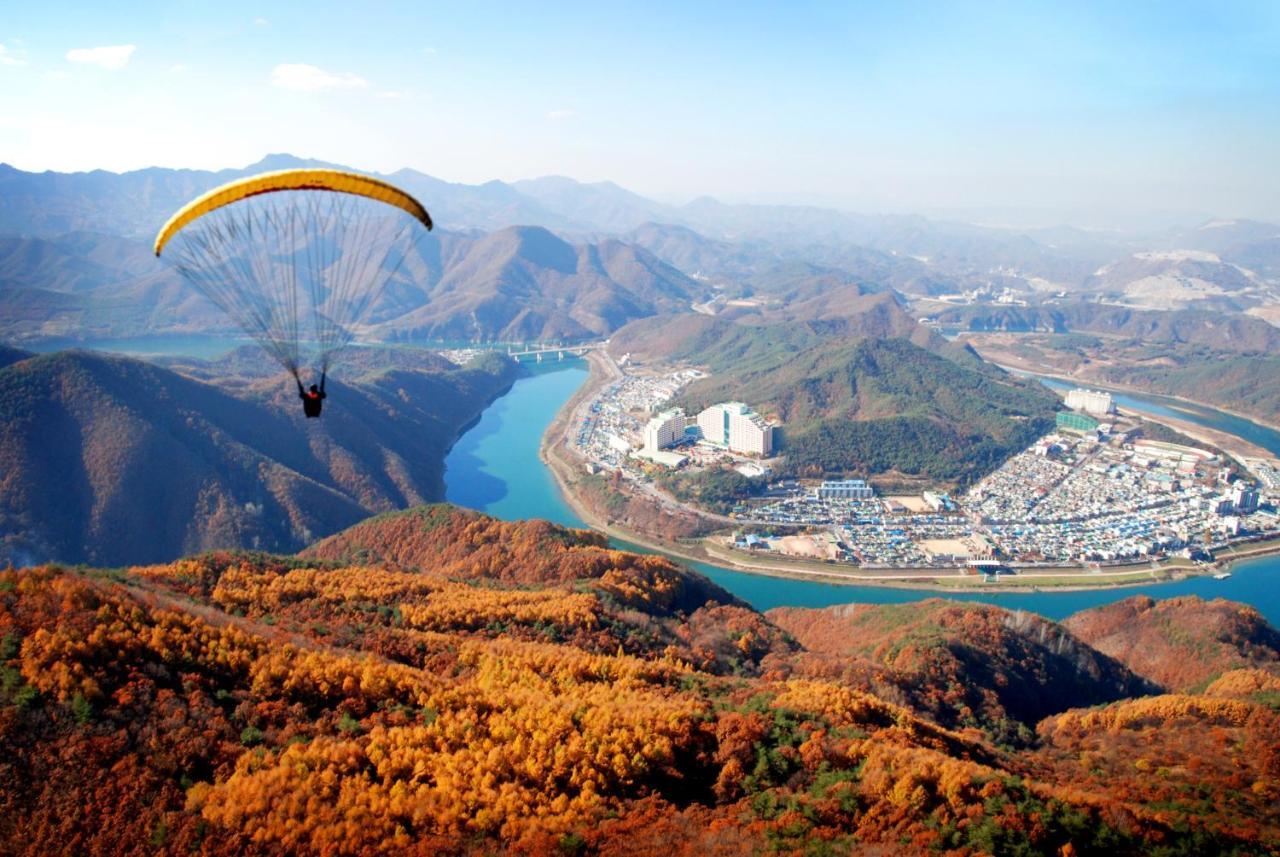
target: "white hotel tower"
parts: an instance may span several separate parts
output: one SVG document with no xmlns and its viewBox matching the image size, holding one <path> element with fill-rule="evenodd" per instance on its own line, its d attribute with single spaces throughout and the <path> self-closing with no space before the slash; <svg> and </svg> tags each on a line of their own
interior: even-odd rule
<svg viewBox="0 0 1280 857">
<path fill-rule="evenodd" d="M 684 411 L 680 407 L 662 412 L 649 421 L 643 431 L 644 449 L 651 452 L 660 450 L 672 446 L 683 437 L 687 421 Z"/>
<path fill-rule="evenodd" d="M 729 402 L 711 406 L 698 414 L 697 423 L 704 440 L 726 447 L 735 452 L 767 456 L 772 452 L 773 428 L 745 404 L 738 402 Z"/>
<path fill-rule="evenodd" d="M 1114 413 L 1115 408 L 1110 393 L 1079 388 L 1069 392 L 1065 398 L 1065 405 L 1072 410 L 1081 411 L 1096 416 L 1104 416 Z"/>
</svg>

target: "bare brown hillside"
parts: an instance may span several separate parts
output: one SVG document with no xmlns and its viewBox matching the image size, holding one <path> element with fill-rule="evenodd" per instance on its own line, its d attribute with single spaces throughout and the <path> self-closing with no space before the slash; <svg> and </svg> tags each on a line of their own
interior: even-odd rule
<svg viewBox="0 0 1280 857">
<path fill-rule="evenodd" d="M 199 549 L 242 547 L 290 551 L 375 513 L 442 498 L 443 457 L 457 435 L 515 377 L 516 365 L 498 358 L 462 370 L 441 368 L 434 357 L 424 357 L 418 368 L 400 363 L 384 369 L 368 369 L 330 382 L 324 417 L 305 421 L 290 377 L 224 377 L 208 383 L 141 361 L 87 352 L 64 352 L 18 360 L 0 369 L 0 558 L 20 563 L 48 559 L 109 565 L 169 559 Z"/>
</svg>

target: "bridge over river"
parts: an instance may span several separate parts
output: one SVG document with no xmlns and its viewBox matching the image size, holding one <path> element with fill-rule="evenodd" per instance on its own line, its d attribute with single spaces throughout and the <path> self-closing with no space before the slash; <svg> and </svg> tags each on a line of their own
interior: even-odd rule
<svg viewBox="0 0 1280 857">
<path fill-rule="evenodd" d="M 507 350 L 507 355 L 517 360 L 525 360 L 532 359 L 540 364 L 545 359 L 554 359 L 561 361 L 567 358 L 580 358 L 584 356 L 590 351 L 604 348 L 608 341 L 599 342 L 581 343 L 570 345 L 559 345 L 535 344 L 523 346 L 512 346 Z"/>
</svg>

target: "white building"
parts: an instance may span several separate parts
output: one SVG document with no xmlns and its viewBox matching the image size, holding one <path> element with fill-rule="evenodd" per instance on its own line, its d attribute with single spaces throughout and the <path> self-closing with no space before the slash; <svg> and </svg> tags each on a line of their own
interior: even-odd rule
<svg viewBox="0 0 1280 857">
<path fill-rule="evenodd" d="M 643 431 L 644 450 L 654 452 L 671 446 L 683 438 L 688 420 L 683 410 L 679 408 L 675 408 L 659 413 L 648 422 Z"/>
<path fill-rule="evenodd" d="M 1234 510 L 1234 506 L 1231 499 L 1228 497 L 1213 496 L 1209 498 L 1209 506 L 1212 512 L 1220 516 L 1229 516 Z"/>
<path fill-rule="evenodd" d="M 924 502 L 934 512 L 951 511 L 954 507 L 954 503 L 946 494 L 942 494 L 932 491 L 924 491 L 921 496 Z"/>
<path fill-rule="evenodd" d="M 868 500 L 874 498 L 874 491 L 864 480 L 856 479 L 847 480 L 826 480 L 816 490 L 816 496 L 821 499 L 849 499 Z"/>
<path fill-rule="evenodd" d="M 1104 416 L 1114 413 L 1115 409 L 1111 394 L 1103 392 L 1078 388 L 1069 392 L 1066 397 L 1065 402 L 1068 408 L 1097 416 Z"/>
<path fill-rule="evenodd" d="M 715 404 L 699 413 L 697 420 L 703 439 L 711 443 L 726 447 L 735 452 L 768 456 L 773 450 L 773 428 L 745 404 L 737 402 Z"/>
<path fill-rule="evenodd" d="M 1257 490 L 1249 486 L 1237 485 L 1229 496 L 1235 512 L 1242 514 L 1251 514 L 1257 511 L 1259 500 L 1259 496 Z"/>
</svg>

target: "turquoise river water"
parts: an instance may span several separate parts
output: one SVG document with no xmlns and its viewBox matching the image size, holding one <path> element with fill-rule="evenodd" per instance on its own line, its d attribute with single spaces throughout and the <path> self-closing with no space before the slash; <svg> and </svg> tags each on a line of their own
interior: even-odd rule
<svg viewBox="0 0 1280 857">
<path fill-rule="evenodd" d="M 588 378 L 585 363 L 575 361 L 540 365 L 486 410 L 478 422 L 457 441 L 446 462 L 447 500 L 506 519 L 541 517 L 567 526 L 586 526 L 567 504 L 538 454 L 542 436 L 560 408 Z M 936 597 L 985 602 L 1035 612 L 1054 619 L 1140 593 L 1159 598 L 1193 594 L 1206 598 L 1221 597 L 1254 605 L 1274 626 L 1280 624 L 1280 556 L 1238 563 L 1225 581 L 1201 577 L 1161 584 L 1079 592 L 989 592 L 953 594 L 930 591 L 833 584 L 753 574 L 697 562 L 685 562 L 762 611 L 777 606 L 817 607 L 843 603 L 901 603 Z M 1166 407 L 1183 419 L 1234 433 L 1280 456 L 1280 433 L 1231 415 L 1161 397 L 1119 395 L 1119 405 L 1149 412 Z M 637 546 L 617 541 L 617 547 L 645 551 Z"/>
</svg>

